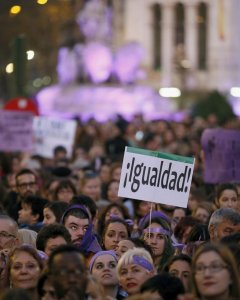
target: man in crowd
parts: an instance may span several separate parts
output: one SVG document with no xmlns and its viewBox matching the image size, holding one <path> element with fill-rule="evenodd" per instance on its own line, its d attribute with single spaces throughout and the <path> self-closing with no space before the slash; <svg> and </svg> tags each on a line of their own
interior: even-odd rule
<svg viewBox="0 0 240 300">
<path fill-rule="evenodd" d="M 240 232 L 240 214 L 235 210 L 231 208 L 220 208 L 215 211 L 212 215 L 209 222 L 208 229 L 210 236 L 211 243 L 212 242 L 218 242 L 223 238 L 226 236 L 233 234 L 237 232 Z"/>
</svg>

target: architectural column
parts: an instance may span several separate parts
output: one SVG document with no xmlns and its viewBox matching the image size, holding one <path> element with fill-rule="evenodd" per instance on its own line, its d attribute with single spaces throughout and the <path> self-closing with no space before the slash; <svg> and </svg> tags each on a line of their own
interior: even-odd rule
<svg viewBox="0 0 240 300">
<path fill-rule="evenodd" d="M 191 68 L 196 69 L 197 67 L 197 55 L 198 51 L 197 46 L 197 38 L 198 34 L 197 21 L 197 5 L 193 3 L 191 5 L 190 3 L 185 5 L 185 47 L 186 59 L 189 61 Z"/>
<path fill-rule="evenodd" d="M 162 88 L 163 87 L 169 87 L 173 85 L 173 81 L 172 74 L 173 70 L 174 48 L 174 8 L 173 4 L 165 3 L 163 3 L 162 6 L 162 61 L 161 83 Z"/>
<path fill-rule="evenodd" d="M 194 88 L 196 83 L 195 82 L 194 73 L 197 69 L 197 61 L 198 53 L 197 40 L 198 36 L 197 19 L 197 7 L 196 3 L 192 2 L 193 3 L 189 3 L 185 4 L 185 50 L 186 64 L 186 68 L 189 64 L 189 75 L 186 82 L 187 88 Z"/>
</svg>

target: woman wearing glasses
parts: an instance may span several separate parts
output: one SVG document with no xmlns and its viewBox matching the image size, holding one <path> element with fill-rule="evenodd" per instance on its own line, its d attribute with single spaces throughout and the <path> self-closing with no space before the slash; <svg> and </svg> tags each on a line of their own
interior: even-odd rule
<svg viewBox="0 0 240 300">
<path fill-rule="evenodd" d="M 240 288 L 239 275 L 236 267 L 237 265 L 235 261 L 233 256 L 230 251 L 227 247 L 223 245 L 211 244 L 204 244 L 197 250 L 193 258 L 192 264 L 194 273 L 193 280 L 195 295 L 198 299 L 203 300 L 236 300 L 240 299 Z"/>
</svg>

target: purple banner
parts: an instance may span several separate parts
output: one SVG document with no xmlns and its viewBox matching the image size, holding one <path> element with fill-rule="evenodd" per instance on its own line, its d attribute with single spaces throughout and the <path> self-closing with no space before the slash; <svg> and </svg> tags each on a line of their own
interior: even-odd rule
<svg viewBox="0 0 240 300">
<path fill-rule="evenodd" d="M 0 110 L 0 151 L 12 151 L 10 152 L 18 151 L 32 151 L 33 127 L 33 117 L 32 113 L 26 112 L 11 111 L 5 110 Z"/>
<path fill-rule="evenodd" d="M 223 183 L 236 181 L 240 181 L 240 131 L 235 130 L 215 129 L 206 129 L 203 133 L 201 141 L 203 152 L 204 150 L 204 181 L 208 183 Z"/>
</svg>

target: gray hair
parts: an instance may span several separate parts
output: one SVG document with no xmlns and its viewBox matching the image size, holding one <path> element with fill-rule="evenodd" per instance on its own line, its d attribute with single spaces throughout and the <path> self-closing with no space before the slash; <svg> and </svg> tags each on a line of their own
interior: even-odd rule
<svg viewBox="0 0 240 300">
<path fill-rule="evenodd" d="M 209 221 L 208 229 L 212 226 L 216 227 L 218 225 L 222 222 L 224 221 L 228 221 L 235 225 L 240 224 L 240 215 L 235 209 L 229 208 L 221 208 L 216 210 L 215 210 L 211 216 L 210 220 Z"/>
</svg>

